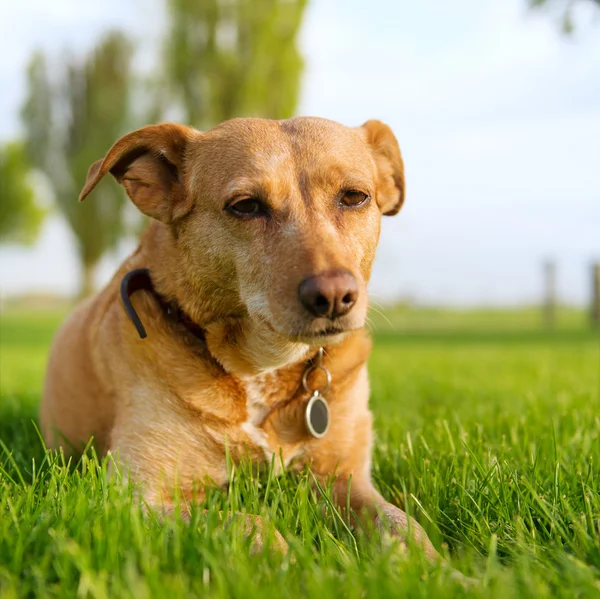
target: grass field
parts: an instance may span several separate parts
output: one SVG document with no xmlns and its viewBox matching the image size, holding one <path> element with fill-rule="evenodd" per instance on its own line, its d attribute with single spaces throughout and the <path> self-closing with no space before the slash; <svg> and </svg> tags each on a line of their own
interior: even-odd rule
<svg viewBox="0 0 600 599">
<path fill-rule="evenodd" d="M 450 314 L 438 310 L 411 314 L 402 309 L 372 316 L 378 331 L 370 365 L 377 436 L 373 476 L 384 495 L 414 514 L 455 568 L 480 581 L 466 589 L 456 582 L 447 568 L 429 566 L 417 550 L 405 555 L 395 546 L 349 530 L 328 503 L 326 491 L 313 490 L 309 472 L 277 478 L 242 468 L 235 471 L 230 489 L 210 491 L 206 513 L 198 510 L 189 526 L 176 517 L 162 521 L 144 515 L 128 486 L 106 480 L 106 465 L 89 456 L 74 468 L 64 464 L 58 456 L 44 451 L 34 426 L 48 344 L 61 314 L 5 312 L 0 323 L 0 597 L 252 597 L 579 597 L 600 597 L 600 337 L 583 327 L 583 315 L 565 312 L 555 333 L 538 333 L 535 315 L 490 313 Z M 292 548 L 286 557 L 270 553 L 252 557 L 236 523 L 220 524 L 219 510 L 261 513 L 281 531 Z"/>
</svg>

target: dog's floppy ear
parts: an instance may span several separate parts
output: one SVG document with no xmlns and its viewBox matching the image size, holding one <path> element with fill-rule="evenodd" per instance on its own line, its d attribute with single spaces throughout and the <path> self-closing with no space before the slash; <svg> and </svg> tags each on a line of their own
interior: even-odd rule
<svg viewBox="0 0 600 599">
<path fill-rule="evenodd" d="M 391 216 L 397 213 L 401 208 L 405 198 L 405 186 L 404 165 L 398 143 L 390 127 L 378 120 L 369 120 L 359 127 L 359 131 L 371 149 L 377 166 L 379 178 L 378 187 L 378 203 L 383 214 Z"/>
<path fill-rule="evenodd" d="M 147 126 L 126 135 L 117 141 L 103 159 L 96 161 L 89 169 L 85 185 L 78 199 L 82 202 L 92 191 L 103 177 L 110 172 L 125 189 L 128 195 L 141 212 L 149 216 L 167 224 L 185 215 L 192 208 L 192 199 L 186 192 L 182 178 L 182 172 L 187 143 L 194 132 L 191 128 L 171 123 Z"/>
</svg>

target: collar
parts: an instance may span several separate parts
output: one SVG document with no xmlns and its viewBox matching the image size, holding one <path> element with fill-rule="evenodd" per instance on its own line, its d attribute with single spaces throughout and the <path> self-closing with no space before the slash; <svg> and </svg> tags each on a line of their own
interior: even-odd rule
<svg viewBox="0 0 600 599">
<path fill-rule="evenodd" d="M 172 321 L 182 325 L 192 334 L 200 340 L 205 341 L 205 337 L 204 330 L 189 317 L 175 301 L 169 302 L 160 294 L 156 290 L 151 278 L 149 269 L 145 268 L 138 268 L 129 272 L 123 277 L 120 287 L 120 295 L 125 310 L 129 318 L 135 327 L 141 339 L 147 338 L 147 334 L 144 326 L 131 301 L 131 295 L 137 291 L 143 290 L 149 292 L 154 298 L 168 318 Z"/>
</svg>

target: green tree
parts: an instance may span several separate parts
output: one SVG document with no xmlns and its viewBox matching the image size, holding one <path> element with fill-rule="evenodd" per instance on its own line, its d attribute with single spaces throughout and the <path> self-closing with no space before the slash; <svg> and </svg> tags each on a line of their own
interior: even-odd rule
<svg viewBox="0 0 600 599">
<path fill-rule="evenodd" d="M 10 142 L 0 149 L 0 242 L 29 244 L 35 240 L 46 212 L 38 204 L 30 180 L 29 165 L 22 144 L 18 142 Z"/>
<path fill-rule="evenodd" d="M 173 98 L 182 109 L 187 123 L 204 129 L 230 118 L 238 116 L 261 116 L 273 118 L 285 118 L 293 115 L 296 107 L 303 65 L 303 61 L 297 49 L 297 37 L 307 0 L 167 0 L 170 21 L 166 47 L 165 76 Z"/>
<path fill-rule="evenodd" d="M 96 266 L 104 253 L 114 248 L 125 233 L 125 196 L 118 186 L 106 183 L 99 186 L 92 201 L 79 204 L 76 199 L 85 182 L 88 169 L 93 162 L 102 156 L 117 138 L 130 128 L 131 116 L 129 109 L 132 47 L 123 34 L 114 32 L 108 34 L 84 60 L 69 57 L 60 65 L 53 65 L 51 70 L 43 54 L 37 52 L 31 60 L 28 71 L 28 96 L 22 110 L 22 116 L 26 131 L 26 150 L 31 163 L 45 174 L 53 191 L 56 204 L 68 223 L 75 237 L 81 266 L 81 296 L 88 295 L 93 291 Z"/>
<path fill-rule="evenodd" d="M 533 8 L 558 7 L 562 12 L 562 26 L 565 33 L 571 33 L 573 30 L 572 9 L 577 4 L 592 4 L 599 8 L 600 8 L 600 0 L 528 0 L 529 6 Z"/>
</svg>

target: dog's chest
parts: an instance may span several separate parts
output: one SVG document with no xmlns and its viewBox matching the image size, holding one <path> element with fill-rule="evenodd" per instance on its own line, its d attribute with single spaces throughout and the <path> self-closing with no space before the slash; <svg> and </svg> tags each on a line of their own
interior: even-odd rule
<svg viewBox="0 0 600 599">
<path fill-rule="evenodd" d="M 268 454 L 273 452 L 268 442 L 267 434 L 262 426 L 272 408 L 268 403 L 269 389 L 268 384 L 264 377 L 260 377 L 244 381 L 244 388 L 246 395 L 246 402 L 247 418 L 241 426 L 242 430 L 247 434 L 252 443 L 260 447 Z"/>
<path fill-rule="evenodd" d="M 247 418 L 242 424 L 241 428 L 249 443 L 263 452 L 265 458 L 269 460 L 275 455 L 283 460 L 283 465 L 287 466 L 290 462 L 302 454 L 305 439 L 301 408 L 304 404 L 301 397 L 297 399 L 293 397 L 295 389 L 289 385 L 287 381 L 273 374 L 265 374 L 260 376 L 244 380 L 243 385 L 245 391 Z M 288 415 L 285 419 L 281 419 L 282 414 Z M 299 408 L 290 410 L 288 407 Z M 294 434 L 290 435 L 292 429 Z"/>
</svg>

